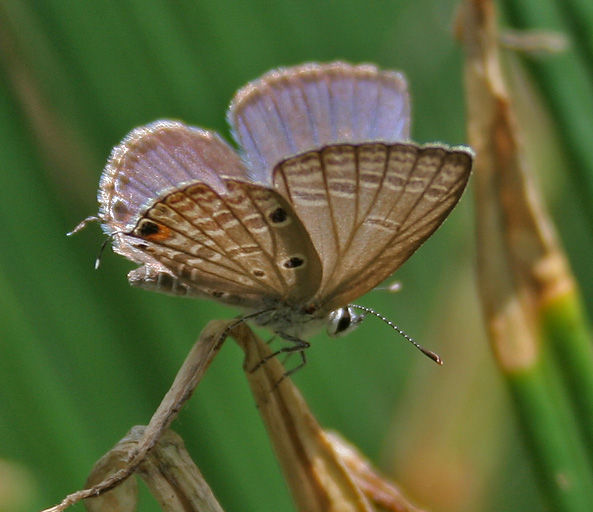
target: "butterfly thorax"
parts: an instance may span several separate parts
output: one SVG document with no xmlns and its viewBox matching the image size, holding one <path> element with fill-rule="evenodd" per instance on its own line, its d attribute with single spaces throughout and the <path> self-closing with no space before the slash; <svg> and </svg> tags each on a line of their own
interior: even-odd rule
<svg viewBox="0 0 593 512">
<path fill-rule="evenodd" d="M 339 337 L 355 329 L 364 318 L 365 314 L 359 314 L 354 310 L 359 306 L 348 305 L 330 311 L 311 305 L 300 307 L 285 305 L 265 312 L 255 317 L 255 323 L 270 329 L 281 337 L 305 340 L 316 334 L 325 327 L 328 335 L 332 337 Z"/>
<path fill-rule="evenodd" d="M 306 307 L 284 304 L 264 312 L 255 318 L 255 323 L 260 326 L 268 328 L 278 335 L 306 339 L 317 333 L 327 325 L 329 316 L 329 312 L 310 306 Z"/>
</svg>

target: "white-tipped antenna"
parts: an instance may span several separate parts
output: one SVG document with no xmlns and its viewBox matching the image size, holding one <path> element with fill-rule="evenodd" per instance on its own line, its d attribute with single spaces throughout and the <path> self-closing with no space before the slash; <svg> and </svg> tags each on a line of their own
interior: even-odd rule
<svg viewBox="0 0 593 512">
<path fill-rule="evenodd" d="M 107 245 L 111 240 L 111 236 L 108 237 L 102 244 L 100 248 L 99 253 L 95 261 L 95 265 L 94 266 L 95 270 L 98 270 L 100 266 L 101 260 L 105 249 Z"/>
<path fill-rule="evenodd" d="M 443 361 L 438 354 L 423 347 L 396 325 L 385 317 L 372 309 L 367 307 L 354 304 L 348 304 L 348 306 L 357 309 L 361 310 L 376 317 L 380 319 L 395 330 L 399 334 L 424 354 L 438 364 L 442 366 Z"/>
</svg>

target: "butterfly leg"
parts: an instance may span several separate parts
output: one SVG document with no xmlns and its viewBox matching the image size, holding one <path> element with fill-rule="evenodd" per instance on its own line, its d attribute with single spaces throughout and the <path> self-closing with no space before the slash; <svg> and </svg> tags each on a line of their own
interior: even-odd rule
<svg viewBox="0 0 593 512">
<path fill-rule="evenodd" d="M 304 349 L 302 349 L 297 353 L 299 353 L 301 357 L 301 361 L 298 365 L 291 369 L 285 372 L 280 380 L 277 384 L 283 380 L 283 379 L 288 377 L 296 372 L 306 365 L 306 354 Z"/>
<path fill-rule="evenodd" d="M 256 371 L 270 360 L 282 354 L 290 355 L 297 352 L 301 355 L 301 362 L 294 368 L 284 373 L 282 380 L 304 366 L 306 362 L 305 350 L 310 347 L 309 343 L 299 338 L 283 333 L 277 333 L 281 338 L 290 342 L 291 344 L 283 347 L 263 358 L 256 365 L 251 371 L 251 373 Z M 279 384 L 279 382 L 275 385 Z"/>
</svg>

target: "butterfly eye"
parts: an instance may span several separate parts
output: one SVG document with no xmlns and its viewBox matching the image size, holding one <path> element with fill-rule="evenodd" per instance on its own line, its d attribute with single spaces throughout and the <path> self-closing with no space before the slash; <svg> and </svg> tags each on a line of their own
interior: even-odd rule
<svg viewBox="0 0 593 512">
<path fill-rule="evenodd" d="M 354 311 L 354 309 L 349 306 L 334 310 L 329 315 L 328 319 L 327 332 L 329 336 L 336 337 L 341 336 L 355 329 L 365 317 L 364 314 L 359 314 Z"/>
</svg>

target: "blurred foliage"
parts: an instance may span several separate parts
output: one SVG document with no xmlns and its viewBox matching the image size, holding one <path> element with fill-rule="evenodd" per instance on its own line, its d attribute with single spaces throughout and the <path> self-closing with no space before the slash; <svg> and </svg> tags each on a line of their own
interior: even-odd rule
<svg viewBox="0 0 593 512">
<path fill-rule="evenodd" d="M 6 1 L 0 5 L 0 214 L 6 222 L 0 260 L 0 460 L 20 474 L 27 490 L 9 512 L 47 507 L 82 485 L 93 463 L 135 424 L 146 424 L 200 330 L 211 318 L 226 318 L 236 313 L 209 302 L 177 299 L 129 288 L 125 276 L 132 265 L 106 250 L 99 271 L 91 268 L 103 239 L 95 225 L 70 240 L 64 234 L 97 208 L 95 197 L 100 172 L 110 150 L 131 128 L 158 118 L 176 118 L 229 135 L 223 114 L 235 89 L 271 68 L 313 60 L 372 61 L 383 67 L 403 70 L 409 80 L 412 97 L 414 140 L 464 143 L 462 52 L 451 35 L 456 2 L 420 0 L 416 2 L 310 1 L 192 1 L 136 0 L 81 2 L 74 0 Z M 294 377 L 322 424 L 342 433 L 402 484 L 412 498 L 436 511 L 479 511 L 542 509 L 539 495 L 505 395 L 488 354 L 473 282 L 474 260 L 471 202 L 468 193 L 445 226 L 395 275 L 405 286 L 397 295 L 376 291 L 359 301 L 390 317 L 446 361 L 442 369 L 424 359 L 380 323 L 369 320 L 348 338 L 329 342 L 322 334 L 313 340 L 308 365 Z M 173 428 L 182 435 L 191 454 L 226 510 L 294 510 L 242 373 L 240 350 L 228 342 Z M 573 199 L 577 186 L 562 173 L 544 178 L 549 201 L 589 304 L 593 296 L 590 261 L 591 245 L 580 204 Z M 548 145 L 554 145 L 553 124 L 539 124 Z M 545 147 L 563 172 L 561 149 Z M 158 510 L 157 505 L 145 496 L 141 510 Z"/>
</svg>

